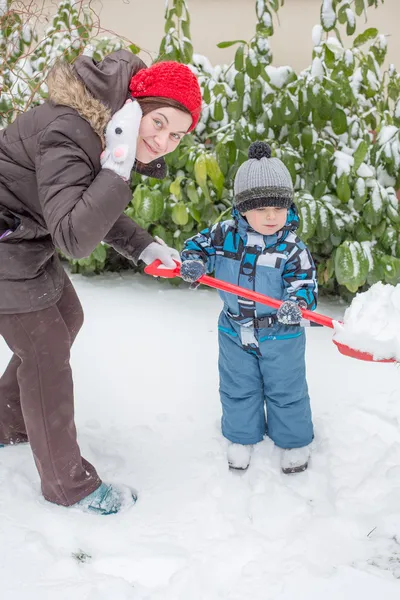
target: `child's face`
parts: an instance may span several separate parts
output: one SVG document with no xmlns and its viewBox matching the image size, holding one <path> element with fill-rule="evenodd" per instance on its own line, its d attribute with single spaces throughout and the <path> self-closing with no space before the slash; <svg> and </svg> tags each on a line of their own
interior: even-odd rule
<svg viewBox="0 0 400 600">
<path fill-rule="evenodd" d="M 257 232 L 264 235 L 270 235 L 274 234 L 284 227 L 285 223 L 286 223 L 288 210 L 287 208 L 269 207 L 264 207 L 262 208 L 253 209 L 244 213 L 243 214 L 252 228 Z"/>
</svg>

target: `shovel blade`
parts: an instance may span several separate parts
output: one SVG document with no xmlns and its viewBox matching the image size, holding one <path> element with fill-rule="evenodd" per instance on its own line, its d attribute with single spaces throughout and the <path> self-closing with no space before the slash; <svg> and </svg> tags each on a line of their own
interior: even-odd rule
<svg viewBox="0 0 400 600">
<path fill-rule="evenodd" d="M 346 356 L 360 360 L 364 361 L 373 362 L 388 363 L 392 363 L 397 362 L 395 358 L 383 359 L 375 359 L 372 354 L 355 349 L 343 344 L 338 342 L 334 339 L 332 340 L 337 347 L 340 353 Z"/>
</svg>

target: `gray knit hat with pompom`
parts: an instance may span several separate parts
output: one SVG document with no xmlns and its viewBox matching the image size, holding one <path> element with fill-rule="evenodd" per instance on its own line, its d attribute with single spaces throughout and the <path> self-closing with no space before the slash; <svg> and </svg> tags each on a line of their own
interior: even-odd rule
<svg viewBox="0 0 400 600">
<path fill-rule="evenodd" d="M 293 201 L 293 185 L 289 171 L 280 159 L 271 157 L 271 148 L 266 142 L 253 142 L 250 147 L 247 160 L 238 168 L 234 183 L 234 205 L 241 214 L 256 208 L 269 207 L 289 208 Z"/>
</svg>

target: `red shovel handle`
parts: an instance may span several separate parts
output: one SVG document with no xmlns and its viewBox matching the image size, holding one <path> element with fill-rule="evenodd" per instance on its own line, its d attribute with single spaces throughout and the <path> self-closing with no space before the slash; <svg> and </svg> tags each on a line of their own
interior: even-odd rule
<svg viewBox="0 0 400 600">
<path fill-rule="evenodd" d="M 211 277 L 207 275 L 204 275 L 197 280 L 201 283 L 210 287 L 236 295 L 277 309 L 281 306 L 283 302 L 274 298 L 269 297 L 263 294 Z M 169 278 L 180 276 L 180 266 L 178 262 L 175 269 L 171 269 L 160 267 L 161 262 L 157 260 L 153 263 L 145 268 L 145 273 L 153 276 Z M 305 309 L 301 309 L 303 318 L 329 328 L 334 328 L 333 319 L 324 315 Z"/>
</svg>

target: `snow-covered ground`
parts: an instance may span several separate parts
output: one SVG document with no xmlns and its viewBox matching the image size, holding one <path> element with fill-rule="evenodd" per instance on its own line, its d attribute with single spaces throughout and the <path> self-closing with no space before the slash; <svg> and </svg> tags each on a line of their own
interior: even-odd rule
<svg viewBox="0 0 400 600">
<path fill-rule="evenodd" d="M 306 473 L 287 477 L 279 472 L 279 453 L 268 439 L 257 446 L 248 472 L 240 477 L 228 471 L 225 455 L 226 443 L 220 434 L 217 365 L 217 317 L 221 304 L 215 291 L 178 289 L 141 276 L 114 276 L 89 279 L 73 276 L 87 318 L 73 351 L 76 393 L 76 417 L 82 450 L 106 481 L 121 481 L 138 489 L 141 498 L 131 511 L 111 517 L 99 517 L 48 504 L 40 497 L 38 476 L 28 446 L 0 449 L 0 596 L 6 600 L 261 600 L 377 600 L 397 600 L 400 596 L 400 483 L 400 369 L 393 365 L 365 363 L 341 356 L 331 341 L 331 329 L 308 329 L 308 375 L 316 433 L 312 463 Z M 339 318 L 345 311 L 343 305 L 321 302 L 318 310 Z M 0 339 L 0 373 L 11 354 Z"/>
</svg>

